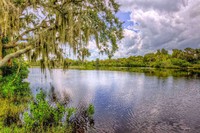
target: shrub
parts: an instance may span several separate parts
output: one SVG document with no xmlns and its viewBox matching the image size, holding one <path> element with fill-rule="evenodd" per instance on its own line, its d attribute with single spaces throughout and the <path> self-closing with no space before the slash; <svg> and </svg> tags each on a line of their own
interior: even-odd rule
<svg viewBox="0 0 200 133">
<path fill-rule="evenodd" d="M 0 87 L 1 85 L 0 92 L 0 96 L 6 98 L 16 97 L 20 96 L 21 98 L 26 97 L 31 95 L 30 91 L 29 84 L 28 82 L 24 82 L 24 79 L 27 78 L 29 72 L 28 69 L 28 64 L 27 64 L 23 62 L 19 62 L 17 60 L 13 61 L 13 66 L 7 66 L 2 68 L 3 73 L 3 77 L 0 78 Z"/>
<path fill-rule="evenodd" d="M 37 94 L 36 99 L 35 101 L 31 102 L 30 107 L 30 112 L 28 112 L 24 113 L 24 119 L 25 127 L 28 129 L 39 131 L 45 129 L 43 130 L 47 130 L 50 127 L 56 127 L 62 125 L 64 126 L 64 121 L 62 121 L 65 115 L 66 114 L 67 114 L 66 119 L 69 120 L 71 116 L 75 113 L 75 109 L 73 108 L 68 108 L 58 103 L 54 106 L 49 103 L 45 100 L 46 96 L 42 90 L 41 92 Z M 69 125 L 69 123 L 66 124 Z"/>
<path fill-rule="evenodd" d="M 173 65 L 179 66 L 182 67 L 188 67 L 192 65 L 188 62 L 184 60 L 176 58 L 173 58 L 171 61 Z"/>
<path fill-rule="evenodd" d="M 21 125 L 20 115 L 28 106 L 28 102 L 31 98 L 31 94 L 29 86 L 29 83 L 23 81 L 28 75 L 28 66 L 26 63 L 17 61 L 18 60 L 14 60 L 11 66 L 7 66 L 2 68 L 3 72 L 3 76 L 0 79 L 0 103 L 1 107 L 0 114 L 0 118 L 1 124 L 2 122 L 4 126 L 10 126 L 14 124 L 18 125 L 17 126 Z"/>
</svg>

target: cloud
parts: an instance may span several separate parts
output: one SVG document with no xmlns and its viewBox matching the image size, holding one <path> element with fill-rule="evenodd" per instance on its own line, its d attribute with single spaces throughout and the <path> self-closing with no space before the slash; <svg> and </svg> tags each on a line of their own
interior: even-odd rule
<svg viewBox="0 0 200 133">
<path fill-rule="evenodd" d="M 169 50 L 176 48 L 181 49 L 188 47 L 196 48 L 200 47 L 200 31 L 199 33 L 200 25 L 200 0 L 174 0 L 172 1 L 166 0 L 117 0 L 121 5 L 121 12 L 130 12 L 129 14 L 130 16 L 128 21 L 139 24 L 125 27 L 124 32 L 125 37 L 119 44 L 119 51 L 115 55 L 115 57 L 121 57 L 133 55 L 139 55 L 155 51 L 158 49 L 165 48 Z M 137 29 L 140 32 L 133 32 Z"/>
<path fill-rule="evenodd" d="M 168 12 L 172 12 L 177 11 L 181 8 L 182 5 L 186 6 L 188 2 L 186 1 L 188 0 L 170 0 L 172 1 L 166 0 L 117 0 L 117 2 L 121 5 L 121 9 L 124 11 L 132 11 L 132 9 L 138 9 L 147 10 L 152 9 L 161 11 L 166 12 L 164 11 Z"/>
<path fill-rule="evenodd" d="M 115 57 L 119 58 L 122 57 L 131 56 L 133 52 L 134 53 L 138 53 L 137 52 L 141 47 L 141 40 L 140 36 L 141 38 L 140 34 L 136 34 L 135 31 L 128 29 L 124 29 L 124 37 L 125 37 L 119 44 L 119 49 L 117 53 L 116 51 Z"/>
</svg>

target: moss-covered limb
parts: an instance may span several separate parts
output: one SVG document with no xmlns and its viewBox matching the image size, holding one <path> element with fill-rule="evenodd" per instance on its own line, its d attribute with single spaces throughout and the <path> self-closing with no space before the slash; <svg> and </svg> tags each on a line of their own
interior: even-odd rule
<svg viewBox="0 0 200 133">
<path fill-rule="evenodd" d="M 29 51 L 33 48 L 33 46 L 29 46 L 25 48 L 17 51 L 13 53 L 7 55 L 1 60 L 0 61 L 0 69 L 3 65 L 4 67 L 8 61 L 21 55 Z"/>
</svg>

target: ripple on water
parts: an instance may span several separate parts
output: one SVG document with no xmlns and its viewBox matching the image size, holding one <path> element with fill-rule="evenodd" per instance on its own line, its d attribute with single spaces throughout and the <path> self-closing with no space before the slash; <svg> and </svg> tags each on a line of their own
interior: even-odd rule
<svg viewBox="0 0 200 133">
<path fill-rule="evenodd" d="M 55 85 L 55 91 L 62 93 L 63 90 L 67 90 L 71 96 L 71 106 L 75 106 L 78 108 L 82 108 L 82 106 L 86 106 L 91 103 L 95 105 L 94 127 L 89 128 L 88 132 L 91 133 L 164 133 L 200 133 L 200 90 L 199 79 L 192 78 L 174 77 L 169 77 L 161 78 L 154 76 L 147 76 L 144 74 L 124 72 L 94 71 L 88 71 L 70 70 L 63 73 L 62 70 L 57 70 L 51 75 L 55 76 L 54 81 L 49 77 L 41 82 L 41 81 L 37 79 L 41 79 L 42 75 L 37 69 L 32 69 L 28 79 L 33 90 L 37 87 L 43 87 L 48 90 L 49 84 L 50 82 Z M 56 78 L 59 82 L 55 80 Z"/>
</svg>

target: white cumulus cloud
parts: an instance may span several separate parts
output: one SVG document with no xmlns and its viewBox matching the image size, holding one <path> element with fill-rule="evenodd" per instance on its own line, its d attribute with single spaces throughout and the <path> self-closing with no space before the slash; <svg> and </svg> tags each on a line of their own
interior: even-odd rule
<svg viewBox="0 0 200 133">
<path fill-rule="evenodd" d="M 133 55 L 137 55 L 144 54 L 148 52 L 152 52 L 158 49 L 165 48 L 169 50 L 176 48 L 183 49 L 187 47 L 198 48 L 200 47 L 200 0 L 175 0 L 171 1 L 167 0 L 117 0 L 121 5 L 121 12 L 130 12 L 130 20 L 126 20 L 131 22 L 138 23 L 137 27 L 128 27 L 127 29 L 124 29 L 124 34 L 125 38 L 119 43 L 119 51 L 115 55 L 115 57 L 121 57 Z M 139 30 L 139 32 L 133 32 L 135 28 Z"/>
</svg>

